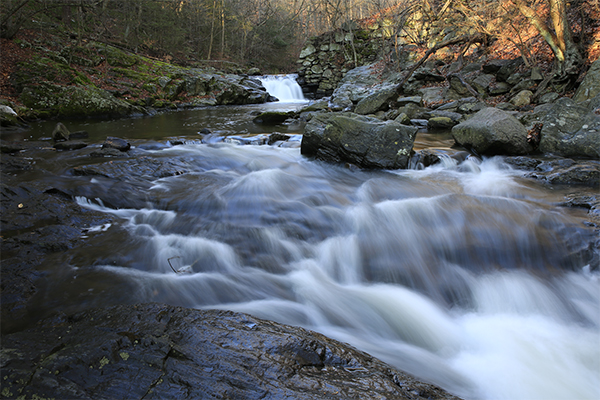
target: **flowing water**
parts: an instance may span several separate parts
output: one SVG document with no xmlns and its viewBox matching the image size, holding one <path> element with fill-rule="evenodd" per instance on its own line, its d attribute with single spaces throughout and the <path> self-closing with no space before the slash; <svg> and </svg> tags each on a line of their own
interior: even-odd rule
<svg viewBox="0 0 600 400">
<path fill-rule="evenodd" d="M 140 154 L 153 160 L 182 162 L 186 173 L 162 178 L 136 177 L 134 198 L 110 201 L 123 186 L 108 178 L 61 174 L 60 185 L 79 191 L 78 204 L 115 216 L 118 223 L 89 228 L 87 247 L 57 256 L 56 268 L 48 267 L 54 283 L 46 289 L 42 304 L 54 308 L 84 307 L 127 302 L 155 301 L 191 307 L 228 309 L 312 329 L 355 346 L 426 381 L 433 382 L 466 399 L 600 399 L 600 276 L 578 256 L 595 233 L 583 223 L 584 212 L 557 206 L 569 188 L 551 188 L 524 178 L 524 172 L 510 168 L 501 158 L 453 160 L 450 135 L 418 133 L 416 148 L 434 148 L 446 155 L 443 163 L 420 170 L 360 171 L 309 160 L 300 154 L 297 135 L 287 147 L 240 145 L 222 140 L 224 136 L 242 138 L 274 131 L 298 135 L 302 127 L 287 125 L 266 129 L 250 122 L 258 110 L 299 108 L 303 102 L 271 105 L 199 109 L 134 120 L 80 124 L 93 135 L 111 135 L 129 138 Z M 42 166 L 57 173 L 68 169 L 54 158 Z M 208 128 L 219 138 L 201 142 L 197 131 Z M 48 127 L 40 125 L 29 133 L 41 135 Z M 183 139 L 184 145 L 172 146 L 173 139 Z"/>
</svg>

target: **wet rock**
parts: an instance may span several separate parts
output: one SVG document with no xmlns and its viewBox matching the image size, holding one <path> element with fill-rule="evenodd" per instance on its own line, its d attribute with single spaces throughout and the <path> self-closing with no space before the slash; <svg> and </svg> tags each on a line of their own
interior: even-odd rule
<svg viewBox="0 0 600 400">
<path fill-rule="evenodd" d="M 382 121 L 377 119 L 349 113 L 331 113 L 317 115 L 306 125 L 301 146 L 301 153 L 308 156 L 313 156 L 321 160 L 338 163 L 350 163 L 365 168 L 386 168 L 395 169 L 407 167 L 417 129 L 418 128 L 406 126 L 393 121 Z"/>
<path fill-rule="evenodd" d="M 274 133 L 270 135 L 269 136 L 267 143 L 268 145 L 272 145 L 277 142 L 282 141 L 287 141 L 291 138 L 289 137 L 291 136 L 279 133 Z"/>
<path fill-rule="evenodd" d="M 90 157 L 126 157 L 128 156 L 127 152 L 123 152 L 119 150 L 112 148 L 102 148 L 99 150 L 95 150 L 89 153 Z"/>
<path fill-rule="evenodd" d="M 83 209 L 76 204 L 70 196 L 61 191 L 44 185 L 20 183 L 13 177 L 6 174 L 5 159 L 15 157 L 2 157 L 2 183 L 0 187 L 0 254 L 2 262 L 1 299 L 2 332 L 6 333 L 21 329 L 27 322 L 29 302 L 38 291 L 38 279 L 44 275 L 44 263 L 49 255 L 66 249 L 84 245 L 83 232 L 87 227 L 100 225 L 111 220 L 110 216 Z"/>
<path fill-rule="evenodd" d="M 8 397 L 85 399 L 156 398 L 309 399 L 340 398 L 355 399 L 458 399 L 436 387 L 423 383 L 358 350 L 314 332 L 258 319 L 244 314 L 214 310 L 196 310 L 157 304 L 139 304 L 92 310 L 68 316 L 60 316 L 40 322 L 35 328 L 2 337 L 3 365 L 2 372 L 3 391 Z"/>
<path fill-rule="evenodd" d="M 119 151 L 124 152 L 128 151 L 131 147 L 130 143 L 123 139 L 114 137 L 108 137 L 102 145 L 102 149 L 114 149 Z"/>
<path fill-rule="evenodd" d="M 57 123 L 51 135 L 52 139 L 55 141 L 65 141 L 69 140 L 70 131 L 67 128 L 64 124 L 59 122 L 60 123 Z"/>
<path fill-rule="evenodd" d="M 63 141 L 55 143 L 53 147 L 58 150 L 75 150 L 83 148 L 87 146 L 87 144 L 83 142 L 79 141 L 75 141 L 70 140 L 66 141 Z"/>
<path fill-rule="evenodd" d="M 527 142 L 527 131 L 523 125 L 513 116 L 499 109 L 490 107 L 482 110 L 477 113 L 470 119 L 457 125 L 452 128 L 452 135 L 457 144 L 473 150 L 482 155 L 521 155 L 529 153 L 532 149 Z"/>
<path fill-rule="evenodd" d="M 256 116 L 253 120 L 254 123 L 268 125 L 275 125 L 280 124 L 284 122 L 288 119 L 293 117 L 295 113 L 293 112 L 286 112 L 266 111 L 268 112 L 263 112 Z"/>
<path fill-rule="evenodd" d="M 0 140 L 0 149 L 1 153 L 9 154 L 16 153 L 17 153 L 25 149 L 25 148 L 22 143 L 18 142 L 10 142 L 2 140 Z"/>
</svg>

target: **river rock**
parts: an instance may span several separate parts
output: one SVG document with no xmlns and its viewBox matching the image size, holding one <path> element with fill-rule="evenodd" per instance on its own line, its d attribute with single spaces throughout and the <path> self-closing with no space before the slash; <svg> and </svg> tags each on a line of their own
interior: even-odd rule
<svg viewBox="0 0 600 400">
<path fill-rule="evenodd" d="M 573 100 L 577 102 L 581 102 L 595 97 L 596 96 L 600 95 L 600 60 L 596 60 L 591 66 L 577 90 L 573 98 Z"/>
<path fill-rule="evenodd" d="M 58 122 L 60 123 L 57 123 L 51 135 L 52 139 L 55 141 L 68 141 L 70 137 L 70 133 L 66 126 L 62 123 Z"/>
<path fill-rule="evenodd" d="M 55 143 L 53 147 L 58 150 L 75 150 L 83 148 L 87 146 L 87 144 L 83 142 L 79 141 L 75 141 L 70 140 L 66 141 L 63 141 Z"/>
<path fill-rule="evenodd" d="M 123 100 L 117 99 L 110 92 L 91 86 L 87 87 L 75 86 L 63 86 L 45 82 L 40 82 L 35 85 L 26 86 L 20 96 L 20 99 L 26 107 L 37 109 L 47 110 L 52 115 L 56 115 L 64 117 L 121 117 L 129 115 L 135 112 L 141 112 L 140 109 Z"/>
<path fill-rule="evenodd" d="M 527 134 L 527 130 L 515 117 L 497 108 L 489 107 L 478 112 L 470 119 L 457 125 L 452 128 L 452 135 L 456 143 L 465 147 L 472 149 L 478 153 L 484 155 L 521 155 L 529 153 L 532 149 L 526 140 Z"/>
<path fill-rule="evenodd" d="M 593 112 L 584 104 L 578 103 L 568 98 L 561 98 L 552 105 L 546 115 L 541 118 L 543 125 L 539 150 L 545 153 L 550 153 L 566 157 L 585 157 L 595 159 L 600 159 L 600 116 Z"/>
<path fill-rule="evenodd" d="M 259 114 L 253 120 L 254 123 L 268 125 L 275 125 L 280 124 L 284 122 L 288 119 L 293 117 L 295 113 L 293 112 L 283 112 L 271 111 L 267 111 Z"/>
<path fill-rule="evenodd" d="M 92 310 L 68 316 L 59 316 L 42 321 L 34 328 L 3 337 L 2 379 L 3 395 L 7 397 L 75 399 L 177 399 L 184 398 L 273 399 L 321 399 L 330 398 L 459 400 L 455 397 L 432 385 L 424 384 L 363 352 L 314 332 L 263 320 L 244 314 L 215 310 L 197 310 L 158 304 L 139 304 Z"/>
<path fill-rule="evenodd" d="M 123 139 L 114 137 L 107 137 L 107 138 L 102 145 L 102 149 L 114 149 L 119 151 L 124 152 L 128 151 L 131 147 L 130 143 Z"/>
<path fill-rule="evenodd" d="M 386 110 L 389 108 L 389 103 L 397 96 L 394 88 L 386 88 L 386 89 L 378 91 L 360 100 L 356 106 L 354 112 L 362 115 L 373 114 L 377 112 L 377 111 Z"/>
<path fill-rule="evenodd" d="M 13 126 L 18 124 L 18 115 L 9 105 L 0 104 L 0 126 L 6 127 L 9 126 Z"/>
<path fill-rule="evenodd" d="M 343 162 L 350 163 L 365 168 L 378 168 L 395 169 L 407 167 L 416 134 L 418 128 L 402 125 L 394 121 L 382 121 L 375 118 L 360 116 L 349 113 L 330 113 L 317 115 L 306 125 L 301 146 L 301 153 L 308 156 L 313 156 L 321 160 L 338 163 Z"/>
</svg>

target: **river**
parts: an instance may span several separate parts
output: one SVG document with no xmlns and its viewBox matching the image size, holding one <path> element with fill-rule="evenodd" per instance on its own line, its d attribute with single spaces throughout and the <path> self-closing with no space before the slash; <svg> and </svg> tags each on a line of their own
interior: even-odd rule
<svg viewBox="0 0 600 400">
<path fill-rule="evenodd" d="M 128 138 L 141 158 L 181 164 L 183 173 L 159 178 L 126 170 L 131 164 L 110 160 L 124 170 L 120 179 L 69 173 L 72 166 L 110 161 L 53 153 L 38 164 L 55 186 L 77 192 L 80 205 L 114 215 L 117 223 L 89 228 L 85 247 L 58 254 L 47 264 L 52 283 L 44 289 L 39 308 L 72 310 L 109 304 L 155 301 L 190 307 L 229 309 L 288 324 L 299 325 L 347 342 L 417 377 L 436 384 L 466 399 L 600 399 L 600 275 L 583 262 L 577 249 L 590 241 L 595 232 L 584 224 L 584 211 L 558 206 L 565 194 L 578 188 L 548 186 L 524 177 L 524 172 L 512 168 L 500 158 L 454 160 L 451 135 L 419 133 L 415 147 L 435 149 L 447 155 L 443 163 L 423 169 L 392 171 L 361 171 L 303 158 L 298 147 L 303 125 L 296 123 L 267 128 L 251 122 L 259 111 L 300 109 L 306 102 L 294 99 L 265 105 L 217 107 L 166 113 L 126 120 L 67 122 L 71 131 L 86 129 L 97 146 L 107 135 Z M 286 146 L 243 145 L 239 143 L 277 131 L 293 136 Z M 33 138 L 47 136 L 53 127 L 48 123 L 35 125 L 23 135 Z M 203 128 L 212 132 L 201 140 Z"/>
</svg>

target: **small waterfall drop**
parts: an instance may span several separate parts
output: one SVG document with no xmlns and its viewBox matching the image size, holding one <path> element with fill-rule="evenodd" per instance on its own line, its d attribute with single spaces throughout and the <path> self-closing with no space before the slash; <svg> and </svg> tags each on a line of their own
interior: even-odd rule
<svg viewBox="0 0 600 400">
<path fill-rule="evenodd" d="M 286 102 L 305 101 L 305 99 L 301 88 L 296 81 L 297 75 L 293 74 L 288 75 L 266 75 L 258 78 L 266 89 L 268 93 L 275 97 L 282 102 Z"/>
</svg>

